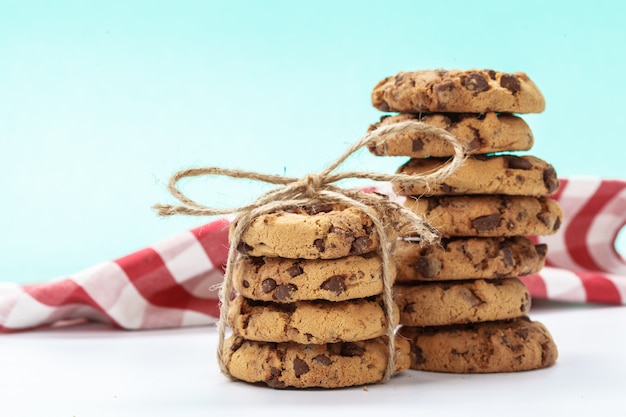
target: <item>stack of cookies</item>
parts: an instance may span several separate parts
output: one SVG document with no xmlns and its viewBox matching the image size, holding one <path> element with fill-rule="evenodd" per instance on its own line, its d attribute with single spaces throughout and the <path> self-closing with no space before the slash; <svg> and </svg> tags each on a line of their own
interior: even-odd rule
<svg viewBox="0 0 626 417">
<path fill-rule="evenodd" d="M 406 198 L 405 206 L 424 217 L 442 235 L 442 241 L 435 245 L 422 244 L 407 237 L 398 242 L 395 257 L 398 269 L 394 297 L 400 310 L 400 328 L 397 333 L 411 342 L 411 369 L 460 373 L 477 373 L 519 371 L 548 367 L 556 361 L 557 349 L 548 330 L 540 322 L 529 320 L 530 296 L 519 276 L 538 272 L 543 267 L 547 246 L 533 244 L 529 236 L 554 234 L 560 226 L 562 212 L 557 203 L 547 197 L 557 192 L 558 182 L 555 171 L 549 163 L 533 156 L 516 156 L 517 151 L 528 151 L 533 146 L 533 135 L 528 125 L 518 114 L 543 112 L 545 98 L 525 73 L 503 73 L 490 70 L 450 71 L 439 70 L 401 73 L 378 82 L 372 93 L 372 104 L 380 110 L 399 114 L 385 116 L 369 130 L 407 120 L 415 120 L 450 131 L 466 149 L 467 159 L 457 171 L 443 182 L 429 186 L 394 186 L 394 192 Z M 397 172 L 409 174 L 425 174 L 446 163 L 454 153 L 452 147 L 440 138 L 417 132 L 406 131 L 391 138 L 370 144 L 370 151 L 377 155 L 412 157 Z"/>
<path fill-rule="evenodd" d="M 256 217 L 244 232 L 237 247 L 238 253 L 232 281 L 236 294 L 230 305 L 227 319 L 232 331 L 224 346 L 225 367 L 233 377 L 244 381 L 264 383 L 275 388 L 295 387 L 300 388 L 316 387 L 333 388 L 376 383 L 383 380 L 388 363 L 389 333 L 398 323 L 398 308 L 392 305 L 393 317 L 387 317 L 388 308 L 383 301 L 383 268 L 379 253 L 380 241 L 370 218 L 356 208 L 327 204 L 317 204 L 306 207 L 296 207 Z M 409 368 L 409 343 L 401 338 L 396 343 L 395 371 L 399 372 Z"/>
</svg>

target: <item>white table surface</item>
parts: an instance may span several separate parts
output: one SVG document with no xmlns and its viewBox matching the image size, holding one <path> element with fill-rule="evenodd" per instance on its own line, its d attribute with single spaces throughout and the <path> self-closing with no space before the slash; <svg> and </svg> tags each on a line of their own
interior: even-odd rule
<svg viewBox="0 0 626 417">
<path fill-rule="evenodd" d="M 403 410 L 416 416 L 565 416 L 626 416 L 626 307 L 564 304 L 536 300 L 529 316 L 544 323 L 551 332 L 559 348 L 559 357 L 555 366 L 542 370 L 518 373 L 479 375 L 457 375 L 407 371 L 384 384 L 335 390 L 278 390 L 230 381 L 219 373 L 215 356 L 217 336 L 214 327 L 142 331 L 115 330 L 104 324 L 90 324 L 4 335 L 0 335 L 0 415 L 13 417 L 164 416 L 214 416 L 218 412 L 241 416 L 246 412 L 255 415 L 280 415 L 287 412 L 296 412 L 300 415 L 319 411 L 327 415 L 378 415 Z"/>
</svg>

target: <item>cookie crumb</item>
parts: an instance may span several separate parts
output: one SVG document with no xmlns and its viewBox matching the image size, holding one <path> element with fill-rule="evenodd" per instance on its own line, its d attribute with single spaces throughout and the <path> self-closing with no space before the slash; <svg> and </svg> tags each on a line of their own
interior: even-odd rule
<svg viewBox="0 0 626 417">
<path fill-rule="evenodd" d="M 367 386 L 363 386 L 363 391 L 368 392 L 368 387 Z"/>
</svg>

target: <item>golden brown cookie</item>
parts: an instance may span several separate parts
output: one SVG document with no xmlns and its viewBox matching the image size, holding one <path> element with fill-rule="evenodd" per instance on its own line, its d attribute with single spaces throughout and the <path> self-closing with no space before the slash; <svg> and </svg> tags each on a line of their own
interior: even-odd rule
<svg viewBox="0 0 626 417">
<path fill-rule="evenodd" d="M 458 169 L 441 183 L 427 185 L 417 184 L 402 185 L 396 184 L 393 189 L 399 195 L 451 195 L 494 194 L 533 196 L 550 196 L 557 192 L 559 183 L 556 172 L 552 165 L 541 159 L 533 156 L 497 155 L 492 156 L 482 155 L 474 155 L 468 157 Z M 448 163 L 448 158 L 427 158 L 425 159 L 412 159 L 400 167 L 397 172 L 409 175 L 423 175 L 433 171 Z"/>
<path fill-rule="evenodd" d="M 381 111 L 409 113 L 434 112 L 472 113 L 495 112 L 518 113 L 538 113 L 544 111 L 545 103 L 543 95 L 531 79 L 523 72 L 508 73 L 489 70 L 440 70 L 401 72 L 394 76 L 388 77 L 378 83 L 372 91 L 372 104 Z"/>
<path fill-rule="evenodd" d="M 258 256 L 279 257 L 295 259 L 333 259 L 353 255 L 360 255 L 377 250 L 379 246 L 379 239 L 371 219 L 364 213 L 354 207 L 326 204 L 318 204 L 308 207 L 295 207 L 290 210 L 285 210 L 260 216 L 254 219 L 250 225 L 243 233 L 241 241 L 237 248 L 240 252 L 250 256 Z M 381 213 L 384 221 L 385 213 Z"/>
<path fill-rule="evenodd" d="M 388 347 L 384 337 L 364 341 L 331 343 L 321 345 L 288 343 L 274 343 L 247 341 L 240 337 L 231 337 L 225 342 L 224 355 L 227 359 L 226 367 L 234 378 L 253 383 L 260 382 L 274 388 L 310 388 L 314 387 L 329 388 L 337 388 L 376 383 L 382 381 L 388 361 Z M 396 338 L 396 349 L 395 368 L 396 374 L 409 368 L 409 343 L 403 338 Z"/>
<path fill-rule="evenodd" d="M 321 300 L 313 301 L 301 301 L 286 304 L 251 300 L 238 295 L 229 305 L 228 323 L 235 333 L 249 340 L 272 342 L 289 342 L 319 344 L 341 342 L 350 342 L 375 338 L 387 334 L 387 320 L 382 297 L 375 297 L 338 302 Z M 398 314 L 397 307 L 394 303 L 395 316 L 392 320 L 395 326 L 398 322 Z"/>
<path fill-rule="evenodd" d="M 415 198 L 407 198 L 405 206 L 411 210 L 423 216 L 443 236 L 481 236 L 486 237 L 509 236 L 552 235 L 559 229 L 563 215 L 559 204 L 554 200 L 541 197 L 495 195 L 489 196 L 480 195 L 470 196 L 439 196 Z"/>
<path fill-rule="evenodd" d="M 502 278 L 504 279 L 422 282 L 417 282 L 410 284 L 395 284 L 394 289 L 394 298 L 400 311 L 400 324 L 412 326 L 436 326 L 510 319 L 524 316 L 529 312 L 531 301 L 528 291 L 522 282 L 516 278 Z"/>
<path fill-rule="evenodd" d="M 558 351 L 551 335 L 542 323 L 524 317 L 506 321 L 486 322 L 452 326 L 430 327 L 422 327 L 402 326 L 398 332 L 398 337 L 405 337 L 411 345 L 411 368 L 417 370 L 456 373 L 494 373 L 523 371 L 549 367 L 556 362 Z"/>
<path fill-rule="evenodd" d="M 326 260 L 316 259 L 296 259 L 238 256 L 233 271 L 233 286 L 237 292 L 250 299 L 269 301 L 286 302 L 321 299 L 335 301 L 369 297 L 383 292 L 382 258 L 374 253 Z M 391 276 L 391 284 L 395 278 Z"/>
<path fill-rule="evenodd" d="M 475 237 L 442 239 L 439 244 L 421 244 L 416 242 L 401 240 L 397 242 L 394 254 L 397 272 L 396 281 L 401 282 L 413 281 L 456 280 L 480 278 L 484 279 L 523 276 L 539 272 L 543 268 L 547 251 L 547 244 L 534 244 L 527 238 L 520 235 L 510 237 Z"/>
<path fill-rule="evenodd" d="M 496 152 L 529 150 L 533 146 L 534 140 L 531 129 L 523 119 L 514 115 L 489 112 L 483 114 L 461 113 L 426 114 L 415 114 L 405 113 L 391 116 L 387 115 L 381 117 L 381 121 L 370 126 L 369 133 L 379 127 L 409 120 L 417 120 L 429 125 L 447 130 L 455 137 L 465 149 L 467 154 L 486 154 Z M 430 135 L 420 131 L 407 129 L 385 139 L 375 140 L 368 145 L 368 149 L 374 154 L 380 156 L 406 156 L 417 158 L 454 156 L 454 150 L 448 142 L 436 136 Z"/>
</svg>

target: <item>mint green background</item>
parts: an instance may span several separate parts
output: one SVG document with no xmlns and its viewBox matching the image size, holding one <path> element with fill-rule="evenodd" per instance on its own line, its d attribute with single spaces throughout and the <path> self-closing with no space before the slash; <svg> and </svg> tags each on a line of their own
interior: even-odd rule
<svg viewBox="0 0 626 417">
<path fill-rule="evenodd" d="M 171 174 L 184 167 L 213 165 L 295 176 L 320 170 L 360 137 L 381 114 L 370 105 L 370 90 L 381 79 L 398 71 L 434 68 L 491 68 L 504 71 L 526 71 L 544 92 L 548 106 L 543 114 L 525 116 L 536 136 L 532 154 L 552 162 L 561 176 L 586 175 L 626 179 L 623 102 L 626 94 L 624 1 L 533 1 L 521 2 L 483 1 L 170 1 L 0 1 L 0 281 L 39 282 L 71 274 L 96 263 L 117 257 L 210 220 L 206 218 L 157 218 L 150 207 L 153 203 L 173 201 L 164 187 Z M 198 201 L 222 207 L 249 201 L 266 188 L 247 181 L 197 180 L 185 188 Z M 346 167 L 391 172 L 402 162 L 396 158 L 376 158 L 363 151 L 350 160 Z"/>
</svg>

